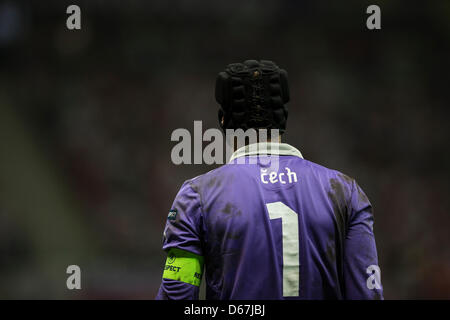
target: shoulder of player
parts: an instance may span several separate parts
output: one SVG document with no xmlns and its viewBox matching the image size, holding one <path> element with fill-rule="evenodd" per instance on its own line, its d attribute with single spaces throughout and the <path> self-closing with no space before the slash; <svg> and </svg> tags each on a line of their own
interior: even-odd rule
<svg viewBox="0 0 450 320">
<path fill-rule="evenodd" d="M 182 186 L 181 189 L 188 187 L 192 189 L 194 191 L 198 193 L 201 186 L 206 185 L 210 187 L 217 181 L 218 177 L 222 175 L 223 171 L 226 171 L 228 166 L 224 165 L 217 168 L 211 170 L 207 172 L 185 181 Z"/>
<path fill-rule="evenodd" d="M 324 166 L 308 160 L 303 160 L 314 172 L 314 173 L 319 175 L 324 178 L 328 178 L 331 182 L 336 180 L 340 182 L 341 183 L 343 183 L 349 187 L 352 188 L 354 183 L 356 183 L 355 179 L 345 174 L 338 170 L 330 168 Z"/>
</svg>

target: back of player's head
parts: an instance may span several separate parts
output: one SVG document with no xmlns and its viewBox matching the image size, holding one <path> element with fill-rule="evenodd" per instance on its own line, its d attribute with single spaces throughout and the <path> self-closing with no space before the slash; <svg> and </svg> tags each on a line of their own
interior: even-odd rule
<svg viewBox="0 0 450 320">
<path fill-rule="evenodd" d="M 288 114 L 286 103 L 289 102 L 289 91 L 286 71 L 278 67 L 274 62 L 265 60 L 258 61 L 254 60 L 248 60 L 241 63 L 237 63 L 229 64 L 224 71 L 219 73 L 216 81 L 215 96 L 216 100 L 221 106 L 218 113 L 219 118 L 219 122 L 223 130 L 228 129 L 242 129 L 246 130 L 251 128 L 258 129 L 262 128 L 267 129 L 279 129 L 280 133 L 284 133 Z"/>
</svg>

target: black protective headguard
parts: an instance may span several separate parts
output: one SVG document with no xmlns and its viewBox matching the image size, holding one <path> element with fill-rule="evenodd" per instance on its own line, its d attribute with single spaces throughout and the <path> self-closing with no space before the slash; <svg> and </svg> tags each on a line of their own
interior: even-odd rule
<svg viewBox="0 0 450 320">
<path fill-rule="evenodd" d="M 279 129 L 281 134 L 285 132 L 288 113 L 287 108 L 285 104 L 289 101 L 289 91 L 286 71 L 279 68 L 273 61 L 262 60 L 259 62 L 255 60 L 248 60 L 243 63 L 237 63 L 229 64 L 224 71 L 219 73 L 216 81 L 215 96 L 216 100 L 221 106 L 218 114 L 219 118 L 219 122 L 223 130 L 228 129 L 236 129 L 240 128 L 244 130 L 251 128 L 257 129 L 261 128 L 272 129 Z M 223 124 L 221 121 L 223 116 Z"/>
</svg>

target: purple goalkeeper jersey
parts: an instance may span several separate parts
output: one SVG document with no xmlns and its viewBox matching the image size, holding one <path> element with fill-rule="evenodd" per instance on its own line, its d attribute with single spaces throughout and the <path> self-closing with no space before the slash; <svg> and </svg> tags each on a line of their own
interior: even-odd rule
<svg viewBox="0 0 450 320">
<path fill-rule="evenodd" d="M 176 197 L 171 212 L 177 212 L 176 216 L 170 214 L 164 232 L 163 250 L 177 248 L 203 257 L 205 266 L 206 299 L 383 299 L 373 227 L 373 216 L 370 202 L 355 180 L 339 172 L 305 160 L 297 149 L 287 144 L 268 143 L 247 146 L 236 151 L 228 164 L 185 182 Z M 199 287 L 185 282 L 163 278 L 156 299 L 198 299 Z M 256 146 L 257 151 L 251 149 Z"/>
</svg>

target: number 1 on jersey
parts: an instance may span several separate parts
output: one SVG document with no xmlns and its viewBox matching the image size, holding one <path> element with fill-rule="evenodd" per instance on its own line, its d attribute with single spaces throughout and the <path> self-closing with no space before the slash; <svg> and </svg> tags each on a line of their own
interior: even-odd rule
<svg viewBox="0 0 450 320">
<path fill-rule="evenodd" d="M 275 202 L 266 204 L 270 219 L 281 219 L 282 223 L 283 271 L 283 296 L 299 296 L 299 284 L 300 280 L 299 265 L 299 243 L 298 220 L 298 214 L 282 202 Z"/>
</svg>

